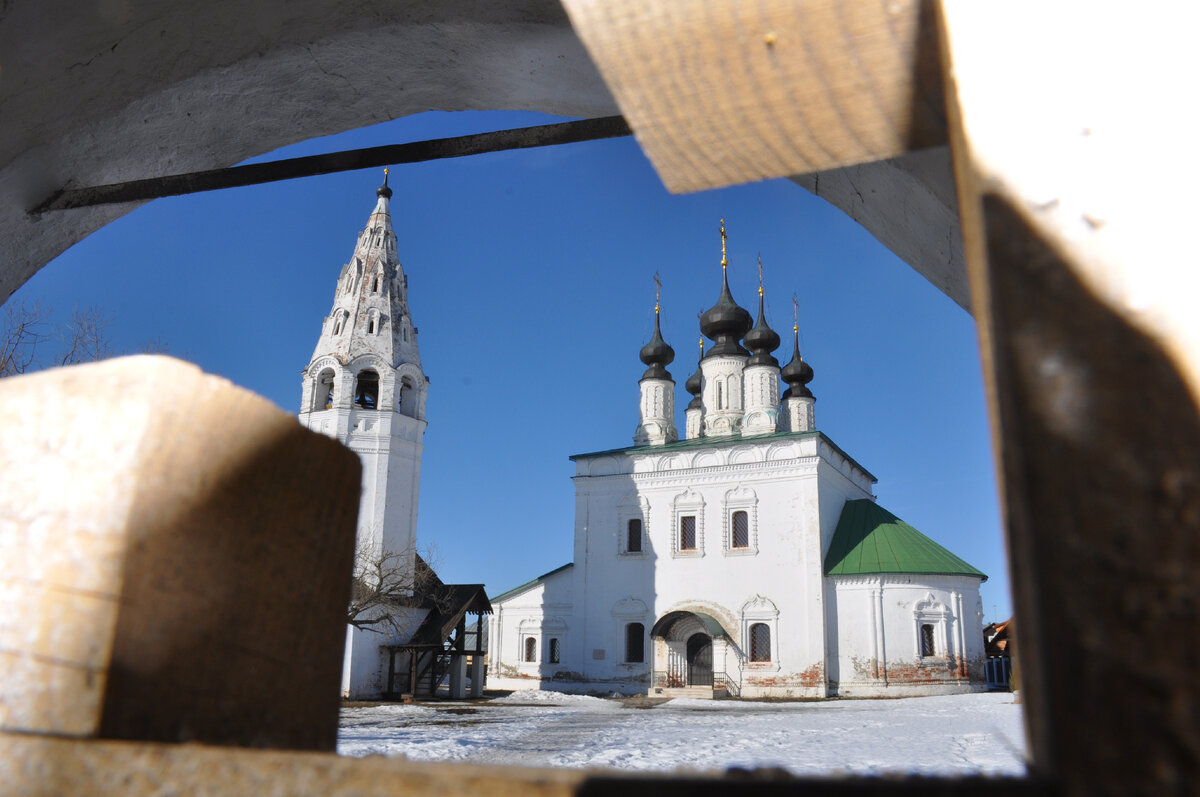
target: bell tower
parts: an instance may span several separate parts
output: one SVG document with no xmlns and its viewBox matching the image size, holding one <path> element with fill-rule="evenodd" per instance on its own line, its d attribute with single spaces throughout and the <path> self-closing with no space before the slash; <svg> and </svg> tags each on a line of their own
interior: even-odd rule
<svg viewBox="0 0 1200 797">
<path fill-rule="evenodd" d="M 415 563 L 418 496 L 428 383 L 421 366 L 416 333 L 409 310 L 406 277 L 398 259 L 397 242 L 388 205 L 393 194 L 385 168 L 383 185 L 377 189 L 377 203 L 355 245 L 352 257 L 339 271 L 331 312 L 325 319 L 310 363 L 304 370 L 300 422 L 308 428 L 339 440 L 357 453 L 364 467 L 358 526 L 358 550 L 377 559 L 382 555 L 401 558 L 411 568 Z"/>
</svg>

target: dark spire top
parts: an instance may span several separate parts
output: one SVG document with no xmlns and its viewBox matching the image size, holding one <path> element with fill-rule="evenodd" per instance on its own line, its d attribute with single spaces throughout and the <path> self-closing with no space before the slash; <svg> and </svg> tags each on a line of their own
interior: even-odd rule
<svg viewBox="0 0 1200 797">
<path fill-rule="evenodd" d="M 673 348 L 666 343 L 661 334 L 660 325 L 660 310 L 659 293 L 661 289 L 661 283 L 657 273 L 654 278 L 656 286 L 655 325 L 654 334 L 650 342 L 643 346 L 639 355 L 642 362 L 648 366 L 641 379 L 665 379 L 674 381 L 664 367 L 673 361 L 675 354 Z"/>
<path fill-rule="evenodd" d="M 704 335 L 714 341 L 714 345 L 706 356 L 750 355 L 738 342 L 751 327 L 752 322 L 749 312 L 737 305 L 732 296 L 728 285 L 727 274 L 728 261 L 725 252 L 726 238 L 723 218 L 721 222 L 723 284 L 721 293 L 716 304 L 701 316 L 701 330 Z"/>
<path fill-rule="evenodd" d="M 791 397 L 813 397 L 812 393 L 806 386 L 814 377 L 813 369 L 804 360 L 799 351 L 798 334 L 798 323 L 794 322 L 793 328 L 794 336 L 794 350 L 792 360 L 781 370 L 781 377 L 789 386 L 781 398 L 785 399 Z M 799 301 L 793 296 L 794 313 Z"/>
<path fill-rule="evenodd" d="M 764 308 L 764 290 L 762 284 L 762 263 L 760 255 L 758 263 L 759 269 L 759 306 L 757 322 L 752 330 L 746 334 L 744 340 L 745 346 L 754 352 L 747 365 L 769 365 L 779 368 L 779 363 L 771 354 L 780 346 L 780 336 L 770 328 L 765 319 Z"/>
<path fill-rule="evenodd" d="M 392 190 L 388 185 L 388 179 L 389 169 L 385 167 L 384 172 L 384 182 L 377 190 L 377 196 L 391 200 L 390 199 L 393 194 Z"/>
<path fill-rule="evenodd" d="M 704 357 L 704 339 L 700 337 L 699 344 L 699 357 L 696 371 L 689 377 L 685 383 L 685 388 L 693 397 L 686 409 L 701 408 L 702 404 L 701 394 L 702 390 L 702 377 L 700 363 Z"/>
</svg>

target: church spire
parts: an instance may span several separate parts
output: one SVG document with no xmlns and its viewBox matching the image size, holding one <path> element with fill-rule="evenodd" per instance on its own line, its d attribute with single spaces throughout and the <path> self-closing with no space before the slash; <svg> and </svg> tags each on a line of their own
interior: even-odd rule
<svg viewBox="0 0 1200 797">
<path fill-rule="evenodd" d="M 772 353 L 780 345 L 780 337 L 768 325 L 765 318 L 762 258 L 758 257 L 759 303 L 757 323 L 745 336 L 745 345 L 753 352 L 743 372 L 745 411 L 741 425 L 742 435 L 767 434 L 777 430 L 779 412 L 778 396 L 780 371 L 778 362 Z"/>
<path fill-rule="evenodd" d="M 741 338 L 750 330 L 752 321 L 749 313 L 734 301 L 728 283 L 728 262 L 724 218 L 720 227 L 722 246 L 722 288 L 717 303 L 701 315 L 700 325 L 702 334 L 714 341 L 702 363 L 703 393 L 703 436 L 725 436 L 738 434 L 743 418 L 743 401 L 742 376 L 749 354 L 740 343 Z"/>
<path fill-rule="evenodd" d="M 640 360 L 648 366 L 638 384 L 641 396 L 638 426 L 633 441 L 638 445 L 660 445 L 677 440 L 678 436 L 674 421 L 674 381 L 665 367 L 673 361 L 675 353 L 662 337 L 660 324 L 661 298 L 661 281 L 657 272 L 654 276 L 655 288 L 655 325 L 653 337 L 639 352 Z"/>
<path fill-rule="evenodd" d="M 320 363 L 319 373 L 330 366 L 344 383 L 329 402 L 331 408 L 387 409 L 423 419 L 426 381 L 421 368 L 416 329 L 409 313 L 406 276 L 398 259 L 397 241 L 388 204 L 393 192 L 388 183 L 387 169 L 376 192 L 377 200 L 363 230 L 359 233 L 352 256 L 339 273 L 332 307 L 315 348 L 309 370 Z M 323 402 L 315 399 L 305 409 L 319 410 Z"/>
<path fill-rule="evenodd" d="M 798 298 L 793 294 L 794 321 L 793 325 L 794 343 L 793 356 L 790 362 L 781 369 L 781 377 L 790 387 L 783 393 L 779 427 L 781 431 L 810 431 L 815 429 L 814 404 L 816 399 L 806 385 L 815 377 L 813 370 L 800 353 L 798 331 Z"/>
</svg>

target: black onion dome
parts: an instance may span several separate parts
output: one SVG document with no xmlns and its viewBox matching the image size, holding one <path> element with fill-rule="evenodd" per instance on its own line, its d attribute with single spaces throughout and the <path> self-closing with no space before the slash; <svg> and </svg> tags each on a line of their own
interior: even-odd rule
<svg viewBox="0 0 1200 797">
<path fill-rule="evenodd" d="M 393 194 L 393 192 L 388 185 L 388 170 L 385 168 L 384 177 L 384 182 L 376 191 L 378 197 L 390 199 Z"/>
<path fill-rule="evenodd" d="M 760 293 L 760 303 L 757 321 L 754 327 L 744 336 L 744 344 L 753 353 L 747 365 L 771 365 L 779 368 L 778 360 L 771 353 L 779 347 L 781 340 L 778 334 L 771 329 L 765 319 L 763 298 Z"/>
<path fill-rule="evenodd" d="M 781 370 L 781 376 L 784 382 L 790 386 L 783 394 L 783 398 L 794 397 L 813 397 L 812 392 L 805 386 L 814 378 L 814 372 L 810 365 L 804 361 L 799 352 L 798 331 L 795 336 L 793 359 Z"/>
<path fill-rule="evenodd" d="M 739 340 L 751 329 L 752 321 L 749 312 L 737 304 L 732 297 L 728 284 L 727 275 L 723 275 L 723 284 L 720 296 L 716 304 L 702 314 L 700 324 L 702 333 L 715 342 L 706 356 L 750 355 L 739 343 Z"/>
<path fill-rule="evenodd" d="M 644 345 L 640 351 L 639 356 L 642 362 L 648 366 L 641 379 L 665 379 L 674 381 L 664 367 L 673 361 L 675 354 L 673 348 L 666 343 L 661 334 L 659 322 L 659 315 L 656 310 L 654 334 L 650 342 Z"/>
<path fill-rule="evenodd" d="M 697 369 L 685 382 L 685 388 L 693 397 L 688 406 L 688 409 L 699 408 L 702 406 L 701 394 L 702 390 L 702 377 L 700 363 L 698 360 Z M 701 347 L 700 360 L 702 360 L 704 355 L 703 348 L 703 341 L 701 341 Z"/>
</svg>

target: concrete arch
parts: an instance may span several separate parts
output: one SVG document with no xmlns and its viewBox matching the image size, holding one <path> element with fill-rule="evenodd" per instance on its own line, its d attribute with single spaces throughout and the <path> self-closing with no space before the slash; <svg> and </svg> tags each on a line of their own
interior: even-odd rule
<svg viewBox="0 0 1200 797">
<path fill-rule="evenodd" d="M 225 166 L 285 145 L 428 110 L 521 109 L 584 117 L 617 113 L 616 105 L 556 0 L 429 4 L 406 0 L 263 0 L 250 6 L 235 1 L 78 4 L 68 0 L 15 4 L 0 19 L 0 107 L 5 119 L 0 138 L 0 298 L 6 299 L 44 264 L 92 232 L 136 207 L 134 203 L 29 216 L 26 211 L 63 186 L 89 186 Z M 945 146 L 889 160 L 797 178 L 797 182 L 840 207 L 965 308 L 968 303 L 952 176 Z M 902 219 L 890 210 L 904 207 Z"/>
</svg>

